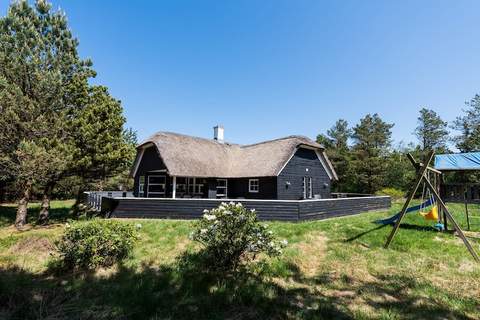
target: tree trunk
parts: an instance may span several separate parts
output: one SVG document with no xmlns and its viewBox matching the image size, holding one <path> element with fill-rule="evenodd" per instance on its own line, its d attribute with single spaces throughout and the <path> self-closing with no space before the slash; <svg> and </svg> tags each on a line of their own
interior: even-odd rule
<svg viewBox="0 0 480 320">
<path fill-rule="evenodd" d="M 41 225 L 44 225 L 48 223 L 50 206 L 50 201 L 51 193 L 54 187 L 53 183 L 48 183 L 45 188 L 42 199 L 41 209 L 39 215 L 37 223 Z"/>
<path fill-rule="evenodd" d="M 83 195 L 84 191 L 83 184 L 82 185 L 78 190 L 75 203 L 73 207 L 73 216 L 76 218 L 78 218 L 80 214 L 80 207 L 83 201 Z"/>
<path fill-rule="evenodd" d="M 6 183 L 2 181 L 0 181 L 0 204 L 4 202 L 5 200 L 5 193 Z"/>
<path fill-rule="evenodd" d="M 27 183 L 24 189 L 22 197 L 19 201 L 18 204 L 15 225 L 17 229 L 21 228 L 27 223 L 27 219 L 28 205 L 30 199 L 31 193 L 31 189 L 32 185 L 31 183 Z"/>
</svg>

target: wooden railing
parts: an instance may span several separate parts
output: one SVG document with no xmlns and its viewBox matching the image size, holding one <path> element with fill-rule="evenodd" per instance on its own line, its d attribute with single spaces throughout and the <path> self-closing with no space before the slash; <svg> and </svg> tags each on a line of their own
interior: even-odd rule
<svg viewBox="0 0 480 320">
<path fill-rule="evenodd" d="M 100 212 L 102 207 L 102 198 L 129 197 L 133 197 L 133 192 L 121 191 L 86 191 L 88 192 L 84 192 L 85 198 L 85 203 L 90 207 L 95 210 Z"/>
</svg>

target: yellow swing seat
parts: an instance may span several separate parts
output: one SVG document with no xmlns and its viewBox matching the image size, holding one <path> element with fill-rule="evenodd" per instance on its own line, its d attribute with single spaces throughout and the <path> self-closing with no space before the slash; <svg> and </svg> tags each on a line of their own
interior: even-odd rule
<svg viewBox="0 0 480 320">
<path fill-rule="evenodd" d="M 431 211 L 425 212 L 420 212 L 420 213 L 426 220 L 430 220 L 437 221 L 438 219 L 438 208 L 435 204 L 430 210 Z"/>
</svg>

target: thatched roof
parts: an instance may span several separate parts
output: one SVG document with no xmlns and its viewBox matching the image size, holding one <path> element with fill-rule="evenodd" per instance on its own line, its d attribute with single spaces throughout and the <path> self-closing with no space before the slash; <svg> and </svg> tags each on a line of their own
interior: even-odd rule
<svg viewBox="0 0 480 320">
<path fill-rule="evenodd" d="M 303 146 L 317 150 L 332 177 L 337 178 L 334 171 L 324 152 L 324 147 L 308 138 L 301 136 L 291 136 L 250 145 L 243 145 L 224 143 L 213 140 L 167 132 L 158 132 L 141 143 L 138 148 L 140 150 L 151 145 L 155 146 L 160 157 L 166 166 L 170 175 L 176 176 L 232 178 L 239 177 L 258 177 L 277 176 L 294 153 L 296 149 Z M 137 156 L 136 163 L 140 160 Z"/>
</svg>

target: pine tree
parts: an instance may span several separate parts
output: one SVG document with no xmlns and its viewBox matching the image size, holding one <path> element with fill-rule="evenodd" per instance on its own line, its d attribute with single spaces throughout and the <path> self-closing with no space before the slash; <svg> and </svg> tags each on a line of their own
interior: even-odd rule
<svg viewBox="0 0 480 320">
<path fill-rule="evenodd" d="M 38 0 L 32 8 L 27 1 L 16 1 L 11 4 L 6 17 L 0 19 L 0 125 L 0 180 L 12 179 L 20 191 L 16 222 L 17 227 L 23 226 L 26 222 L 28 204 L 34 186 L 43 190 L 43 199 L 40 217 L 41 222 L 45 222 L 48 218 L 50 194 L 56 183 L 65 178 L 76 175 L 88 180 L 103 179 L 117 173 L 131 159 L 132 147 L 126 143 L 123 131 L 124 119 L 120 102 L 112 98 L 105 87 L 89 85 L 88 80 L 95 76 L 91 61 L 79 59 L 77 50 L 78 42 L 72 35 L 63 12 L 52 12 L 50 4 L 42 0 Z"/>
<path fill-rule="evenodd" d="M 460 134 L 454 137 L 453 141 L 455 142 L 456 146 L 461 152 L 465 152 L 478 151 L 480 150 L 480 95 L 477 95 L 469 101 L 465 103 L 467 108 L 463 110 L 464 115 L 457 117 L 452 126 L 452 128 L 460 132 Z"/>
<path fill-rule="evenodd" d="M 317 142 L 323 145 L 326 149 L 327 154 L 332 163 L 337 173 L 339 180 L 335 183 L 334 188 L 338 191 L 353 191 L 349 182 L 350 178 L 350 163 L 351 157 L 348 145 L 348 140 L 350 137 L 352 132 L 348 125 L 348 121 L 341 119 L 336 121 L 334 126 L 327 131 L 327 135 L 321 134 L 317 135 Z"/>
<path fill-rule="evenodd" d="M 359 124 L 353 128 L 353 133 L 352 137 L 354 142 L 353 151 L 354 157 L 352 173 L 354 177 L 355 184 L 358 192 L 367 193 L 374 193 L 383 187 L 385 183 L 385 175 L 387 168 L 386 160 L 388 155 L 391 144 L 391 130 L 394 125 L 384 122 L 377 114 L 371 115 L 369 114 L 361 119 Z"/>
<path fill-rule="evenodd" d="M 90 68 L 91 62 L 80 60 L 77 53 L 77 43 L 67 26 L 66 17 L 62 12 L 52 12 L 50 3 L 40 0 L 32 8 L 27 1 L 12 2 L 6 17 L 0 19 L 0 80 L 1 92 L 0 99 L 2 107 L 0 142 L 2 154 L 2 172 L 8 170 L 21 194 L 15 223 L 18 228 L 26 224 L 27 207 L 34 184 L 46 185 L 51 177 L 57 175 L 67 167 L 71 149 L 66 138 L 65 120 L 72 108 L 75 108 L 70 90 L 82 82 L 87 86 L 87 79 L 94 74 Z"/>
<path fill-rule="evenodd" d="M 449 133 L 447 129 L 448 125 L 447 122 L 443 121 L 437 113 L 433 110 L 425 108 L 420 109 L 420 115 L 418 118 L 418 125 L 415 130 L 415 134 L 420 142 L 420 146 L 422 150 L 424 155 L 431 150 L 442 153 L 449 151 L 447 147 L 448 135 Z"/>
<path fill-rule="evenodd" d="M 123 115 L 123 109 L 119 101 L 110 96 L 106 87 L 100 86 L 94 86 L 89 89 L 88 103 L 74 115 L 70 123 L 75 151 L 73 155 L 73 161 L 69 173 L 80 177 L 82 182 L 77 194 L 76 210 L 78 208 L 84 188 L 88 184 L 104 180 L 123 171 L 131 166 L 136 153 L 135 147 L 136 139 L 129 130 L 124 130 L 125 119 Z"/>
</svg>

